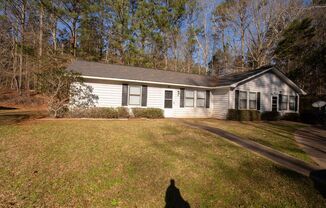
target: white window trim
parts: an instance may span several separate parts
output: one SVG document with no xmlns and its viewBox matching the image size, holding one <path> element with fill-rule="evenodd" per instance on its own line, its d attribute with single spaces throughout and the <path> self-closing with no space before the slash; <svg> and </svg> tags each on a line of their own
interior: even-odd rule
<svg viewBox="0 0 326 208">
<path fill-rule="evenodd" d="M 249 98 L 248 100 L 248 95 L 249 95 L 248 91 L 244 90 L 239 90 L 239 99 L 238 97 L 239 101 L 238 100 L 239 105 L 238 108 L 239 106 L 239 110 L 248 110 L 248 106 L 249 108 L 248 104 Z M 240 96 L 241 92 L 245 92 L 246 94 L 246 108 L 241 108 L 240 102 L 241 103 L 240 101 L 245 99 L 241 99 Z"/>
<path fill-rule="evenodd" d="M 163 105 L 164 109 L 173 109 L 173 90 L 171 89 L 172 90 L 168 89 L 165 89 L 164 92 L 164 101 Z M 172 93 L 172 98 L 170 99 L 166 99 L 165 93 L 167 92 L 165 91 L 171 91 Z M 165 101 L 167 100 L 171 100 L 171 106 L 172 104 L 171 108 L 166 108 L 165 105 Z"/>
<path fill-rule="evenodd" d="M 288 98 L 288 111 L 295 112 L 297 111 L 295 111 L 296 105 L 296 96 L 294 95 L 289 95 Z M 292 111 L 290 108 L 290 98 L 293 97 L 294 99 L 294 108 Z"/>
<path fill-rule="evenodd" d="M 282 98 L 281 106 L 279 107 L 282 107 L 282 103 L 286 103 L 284 102 L 283 101 L 283 96 L 286 96 L 287 98 L 287 106 L 286 104 L 287 108 L 288 109 L 279 109 L 282 111 L 289 111 L 289 95 L 287 95 L 281 94 Z"/>
<path fill-rule="evenodd" d="M 206 98 L 207 100 L 206 95 L 206 91 L 198 90 L 196 90 L 196 107 L 201 108 L 205 108 L 206 106 Z M 203 100 L 204 100 L 204 105 L 202 106 L 198 106 L 198 102 L 197 104 L 198 99 Z M 198 92 L 200 92 L 204 93 L 204 98 L 198 98 Z"/>
<path fill-rule="evenodd" d="M 184 96 L 184 107 L 187 108 L 195 108 L 196 93 L 196 90 L 185 89 Z M 192 96 L 193 100 L 193 105 L 191 106 L 187 106 L 186 103 L 187 98 L 186 95 L 186 91 L 192 91 L 193 93 L 193 98 Z"/>
<path fill-rule="evenodd" d="M 256 92 L 248 91 L 248 109 L 251 110 L 257 110 L 257 108 L 258 106 L 257 107 L 257 103 L 258 95 L 257 97 L 258 92 Z M 256 106 L 255 108 L 250 108 L 250 93 L 255 93 L 256 99 L 255 98 L 256 103 L 255 107 Z"/>
<path fill-rule="evenodd" d="M 129 85 L 128 88 L 128 106 L 137 106 L 141 107 L 142 97 L 142 86 L 140 85 Z M 135 104 L 130 104 L 130 94 L 131 96 L 130 92 L 130 88 L 132 87 L 136 87 L 140 88 L 140 96 L 139 94 L 140 100 L 139 105 Z M 135 95 L 137 94 L 133 94 L 131 95 Z"/>
</svg>

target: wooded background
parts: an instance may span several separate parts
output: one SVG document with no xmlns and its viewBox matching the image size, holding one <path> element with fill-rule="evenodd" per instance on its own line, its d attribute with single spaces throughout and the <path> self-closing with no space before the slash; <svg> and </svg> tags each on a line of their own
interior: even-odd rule
<svg viewBox="0 0 326 208">
<path fill-rule="evenodd" d="M 326 0 L 305 1 L 301 0 L 227 0 L 221 1 L 201 0 L 49 0 L 0 0 L 0 88 L 7 90 L 14 90 L 21 94 L 28 93 L 38 85 L 35 74 L 48 70 L 65 67 L 67 63 L 76 58 L 102 62 L 138 66 L 189 73 L 206 74 L 213 76 L 230 73 L 250 70 L 268 64 L 274 64 L 307 92 L 317 96 L 326 94 Z"/>
</svg>

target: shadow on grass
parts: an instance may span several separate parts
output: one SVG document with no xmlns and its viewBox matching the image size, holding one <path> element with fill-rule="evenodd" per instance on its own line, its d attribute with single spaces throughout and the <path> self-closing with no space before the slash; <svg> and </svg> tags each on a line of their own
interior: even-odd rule
<svg viewBox="0 0 326 208">
<path fill-rule="evenodd" d="M 181 194 L 179 189 L 175 186 L 175 182 L 174 179 L 172 179 L 170 180 L 170 184 L 168 187 L 166 191 L 165 200 L 166 203 L 165 208 L 190 208 L 190 206 L 188 202 L 184 200 Z"/>
<path fill-rule="evenodd" d="M 0 106 L 0 110 L 13 110 L 18 109 L 13 107 Z"/>
<path fill-rule="evenodd" d="M 319 191 L 324 198 L 326 198 L 326 169 L 322 170 L 311 171 L 309 178 L 311 178 L 314 183 L 314 187 Z"/>
<path fill-rule="evenodd" d="M 0 110 L 0 125 L 9 124 L 13 124 L 28 120 L 29 119 L 34 119 L 43 118 L 47 116 L 48 116 L 47 112 L 39 111 L 14 111 L 9 110 L 11 111 L 5 111 L 1 112 Z"/>
</svg>

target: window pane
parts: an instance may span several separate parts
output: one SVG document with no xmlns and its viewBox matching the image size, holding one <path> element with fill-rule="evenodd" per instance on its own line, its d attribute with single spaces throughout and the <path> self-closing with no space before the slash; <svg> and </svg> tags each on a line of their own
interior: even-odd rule
<svg viewBox="0 0 326 208">
<path fill-rule="evenodd" d="M 294 111 L 295 109 L 295 96 L 290 96 L 289 99 L 289 110 L 290 110 Z"/>
<path fill-rule="evenodd" d="M 290 110 L 294 111 L 295 109 L 295 103 L 290 103 L 289 106 L 289 110 Z"/>
<path fill-rule="evenodd" d="M 194 99 L 188 98 L 186 98 L 185 101 L 185 106 L 188 107 L 193 107 L 194 105 Z"/>
<path fill-rule="evenodd" d="M 247 109 L 247 100 L 242 99 L 242 101 L 241 99 L 239 105 L 240 103 L 240 109 Z"/>
<path fill-rule="evenodd" d="M 249 99 L 252 100 L 256 100 L 256 93 L 250 93 L 249 95 Z"/>
<path fill-rule="evenodd" d="M 239 95 L 240 99 L 247 99 L 247 92 L 241 92 L 241 90 Z"/>
<path fill-rule="evenodd" d="M 172 100 L 165 100 L 164 107 L 167 108 L 172 108 Z"/>
<path fill-rule="evenodd" d="M 140 105 L 140 96 L 134 95 L 130 95 L 129 98 L 129 104 L 132 105 Z"/>
<path fill-rule="evenodd" d="M 204 107 L 205 105 L 205 99 L 197 99 L 197 104 L 196 102 L 197 107 Z"/>
<path fill-rule="evenodd" d="M 185 93 L 185 97 L 193 98 L 194 96 L 194 91 L 186 90 Z"/>
<path fill-rule="evenodd" d="M 141 87 L 139 86 L 130 86 L 130 94 L 140 95 L 141 93 Z"/>
<path fill-rule="evenodd" d="M 204 100 L 206 92 L 202 91 L 197 91 L 197 98 L 203 98 Z"/>
<path fill-rule="evenodd" d="M 286 103 L 282 102 L 281 105 L 281 109 L 283 110 L 287 110 L 287 101 Z"/>
<path fill-rule="evenodd" d="M 288 102 L 288 96 L 286 95 L 282 95 L 282 102 Z"/>
<path fill-rule="evenodd" d="M 172 100 L 172 91 L 165 91 L 165 99 L 168 100 Z"/>
<path fill-rule="evenodd" d="M 256 109 L 256 100 L 252 101 L 254 100 L 250 100 L 249 103 L 249 108 L 252 109 Z"/>
</svg>

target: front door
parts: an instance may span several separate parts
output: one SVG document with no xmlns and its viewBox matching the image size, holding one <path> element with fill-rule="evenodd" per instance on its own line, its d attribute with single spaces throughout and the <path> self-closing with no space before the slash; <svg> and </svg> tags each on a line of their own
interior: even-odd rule
<svg viewBox="0 0 326 208">
<path fill-rule="evenodd" d="M 164 111 L 165 117 L 173 117 L 173 91 L 171 90 L 165 90 L 164 105 Z"/>
<path fill-rule="evenodd" d="M 272 96 L 272 111 L 277 111 L 278 103 L 278 96 Z"/>
</svg>

